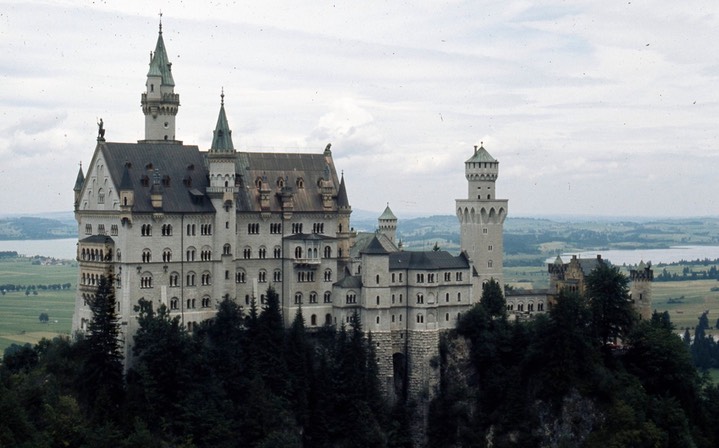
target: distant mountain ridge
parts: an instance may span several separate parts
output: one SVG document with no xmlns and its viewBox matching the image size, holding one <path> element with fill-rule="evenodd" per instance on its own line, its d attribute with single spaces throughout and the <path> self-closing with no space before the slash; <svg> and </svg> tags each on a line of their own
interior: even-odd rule
<svg viewBox="0 0 719 448">
<path fill-rule="evenodd" d="M 64 214 L 56 219 L 40 217 L 21 216 L 15 217 L 0 218 L 0 240 L 37 240 L 67 238 L 71 238 L 77 236 L 77 230 L 75 221 L 71 214 L 69 220 Z"/>
</svg>

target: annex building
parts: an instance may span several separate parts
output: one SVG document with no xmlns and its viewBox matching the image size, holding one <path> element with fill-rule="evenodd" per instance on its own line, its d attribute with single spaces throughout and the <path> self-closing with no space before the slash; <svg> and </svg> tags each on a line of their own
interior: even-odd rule
<svg viewBox="0 0 719 448">
<path fill-rule="evenodd" d="M 76 176 L 74 209 L 78 227 L 78 290 L 73 321 L 74 331 L 84 331 L 92 316 L 89 306 L 101 276 L 113 275 L 127 362 L 132 363 L 133 336 L 138 326 L 134 308 L 140 299 L 151 301 L 156 308 L 164 305 L 190 332 L 202 321 L 213 317 L 221 300 L 231 299 L 248 308 L 254 299 L 260 307 L 269 285 L 279 292 L 284 321 L 289 326 L 301 307 L 308 329 L 347 323 L 355 312 L 375 340 L 383 386 L 388 393 L 416 395 L 428 389 L 439 375 L 428 360 L 437 355 L 440 331 L 455 327 L 458 318 L 480 299 L 482 283 L 492 278 L 503 284 L 503 225 L 508 209 L 508 200 L 495 198 L 499 162 L 482 147 L 475 147 L 464 165 L 468 196 L 455 202 L 461 230 L 461 253 L 457 256 L 444 251 L 403 252 L 396 242 L 397 219 L 388 206 L 379 219 L 376 233 L 357 236 L 350 224 L 352 210 L 343 176 L 338 176 L 330 144 L 314 153 L 268 153 L 235 148 L 222 94 L 210 149 L 181 142 L 174 131 L 180 104 L 160 27 L 141 98 L 145 124 L 145 137 L 137 142 L 108 142 L 101 122 L 91 163 Z M 404 381 L 397 381 L 398 372 L 403 372 Z"/>
</svg>

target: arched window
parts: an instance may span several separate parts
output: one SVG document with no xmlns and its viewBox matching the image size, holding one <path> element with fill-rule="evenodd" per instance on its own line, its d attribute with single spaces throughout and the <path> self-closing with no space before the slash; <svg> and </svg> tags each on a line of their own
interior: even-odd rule
<svg viewBox="0 0 719 448">
<path fill-rule="evenodd" d="M 240 269 L 241 270 L 236 271 L 236 277 L 235 279 L 236 283 L 245 283 L 246 281 L 246 275 L 245 271 Z"/>
<path fill-rule="evenodd" d="M 324 303 L 330 303 L 332 302 L 331 298 L 331 294 L 330 291 L 326 291 L 324 294 Z"/>
<path fill-rule="evenodd" d="M 211 304 L 211 300 L 210 297 L 206 296 L 202 298 L 201 303 L 202 308 L 209 308 Z"/>
<path fill-rule="evenodd" d="M 141 289 L 147 289 L 152 288 L 152 274 L 148 272 L 146 272 L 141 275 L 140 281 L 140 285 Z"/>
<path fill-rule="evenodd" d="M 150 263 L 151 261 L 151 251 L 148 249 L 144 249 L 142 253 L 142 262 L 145 263 Z"/>
<path fill-rule="evenodd" d="M 245 246 L 243 250 L 243 258 L 246 259 L 250 259 L 252 256 L 252 250 L 249 246 Z"/>
<path fill-rule="evenodd" d="M 186 251 L 186 261 L 195 261 L 196 255 L 196 249 L 193 247 L 189 247 Z"/>
<path fill-rule="evenodd" d="M 317 317 L 314 313 L 313 315 L 312 313 L 310 321 L 311 326 L 316 326 L 317 324 Z"/>
<path fill-rule="evenodd" d="M 309 298 L 309 303 L 313 304 L 317 303 L 317 293 L 313 291 L 313 292 L 310 293 Z"/>
<path fill-rule="evenodd" d="M 282 252 L 280 246 L 275 246 L 274 249 L 274 258 L 281 258 L 282 254 Z"/>
<path fill-rule="evenodd" d="M 186 274 L 186 286 L 195 286 L 195 278 L 196 276 L 194 272 L 191 271 Z"/>
<path fill-rule="evenodd" d="M 282 274 L 281 270 L 277 269 L 273 271 L 273 282 L 281 282 L 282 280 Z"/>
<path fill-rule="evenodd" d="M 331 314 L 327 313 L 325 316 L 325 325 L 331 325 L 332 323 L 332 319 Z"/>
<path fill-rule="evenodd" d="M 294 297 L 294 303 L 297 304 L 302 304 L 302 294 L 301 292 L 297 292 Z"/>
<path fill-rule="evenodd" d="M 266 250 L 265 246 L 261 246 L 259 249 L 258 253 L 260 259 L 265 259 L 266 257 Z"/>
<path fill-rule="evenodd" d="M 303 252 L 302 247 L 298 246 L 295 249 L 295 258 L 297 259 L 301 259 L 302 257 Z"/>
<path fill-rule="evenodd" d="M 206 271 L 202 274 L 201 279 L 201 284 L 204 285 L 211 285 L 211 274 L 208 272 Z"/>
<path fill-rule="evenodd" d="M 424 297 L 422 293 L 418 293 L 417 296 L 417 304 L 423 304 L 424 302 Z"/>
<path fill-rule="evenodd" d="M 332 281 L 332 270 L 330 269 L 326 269 L 324 273 L 324 281 L 328 282 Z"/>
<path fill-rule="evenodd" d="M 163 262 L 167 263 L 170 262 L 171 262 L 172 254 L 171 250 L 168 248 L 167 248 L 163 250 Z"/>
<path fill-rule="evenodd" d="M 231 245 L 229 244 L 225 244 L 223 247 L 223 255 L 231 255 Z"/>
<path fill-rule="evenodd" d="M 258 276 L 258 282 L 260 283 L 264 283 L 266 282 L 267 272 L 263 269 L 259 271 Z"/>
<path fill-rule="evenodd" d="M 332 250 L 330 246 L 325 246 L 324 249 L 324 258 L 331 258 L 332 252 Z"/>
<path fill-rule="evenodd" d="M 179 285 L 179 274 L 176 272 L 172 272 L 169 277 L 169 286 L 172 287 L 178 287 Z"/>
<path fill-rule="evenodd" d="M 173 297 L 170 301 L 170 309 L 173 310 L 177 310 L 179 307 L 179 300 L 177 297 Z"/>
<path fill-rule="evenodd" d="M 424 316 L 422 314 L 418 314 L 417 317 L 417 323 L 424 323 Z"/>
</svg>

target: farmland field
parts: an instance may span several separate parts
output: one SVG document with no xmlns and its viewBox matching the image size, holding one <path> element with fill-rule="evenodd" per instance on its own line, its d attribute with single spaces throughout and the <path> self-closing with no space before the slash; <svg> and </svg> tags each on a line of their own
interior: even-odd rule
<svg viewBox="0 0 719 448">
<path fill-rule="evenodd" d="M 62 290 L 48 290 L 37 288 L 37 296 L 32 292 L 27 296 L 25 290 L 17 291 L 6 291 L 0 298 L 0 353 L 11 344 L 35 343 L 44 338 L 51 338 L 57 335 L 70 335 L 74 303 L 77 268 L 75 263 L 62 265 L 42 265 L 32 264 L 29 257 L 0 261 L 0 285 L 15 285 L 20 286 L 61 284 L 70 283 L 72 287 Z M 41 313 L 47 313 L 49 320 L 46 324 L 39 321 L 39 317 Z"/>
</svg>

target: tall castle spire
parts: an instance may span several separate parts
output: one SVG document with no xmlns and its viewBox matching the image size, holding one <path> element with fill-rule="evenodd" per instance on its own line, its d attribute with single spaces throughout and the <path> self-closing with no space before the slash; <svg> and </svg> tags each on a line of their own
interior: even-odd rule
<svg viewBox="0 0 719 448">
<path fill-rule="evenodd" d="M 175 119 L 179 106 L 179 94 L 174 94 L 174 81 L 171 70 L 172 65 L 169 61 L 163 37 L 161 20 L 160 20 L 158 37 L 155 49 L 151 56 L 146 84 L 146 92 L 141 95 L 141 103 L 145 119 L 145 140 L 154 141 L 175 141 Z"/>
<path fill-rule="evenodd" d="M 215 130 L 213 132 L 213 138 L 210 153 L 227 152 L 235 152 L 231 136 L 232 131 L 229 128 L 224 106 L 224 88 L 221 94 L 221 105 Z"/>
</svg>

